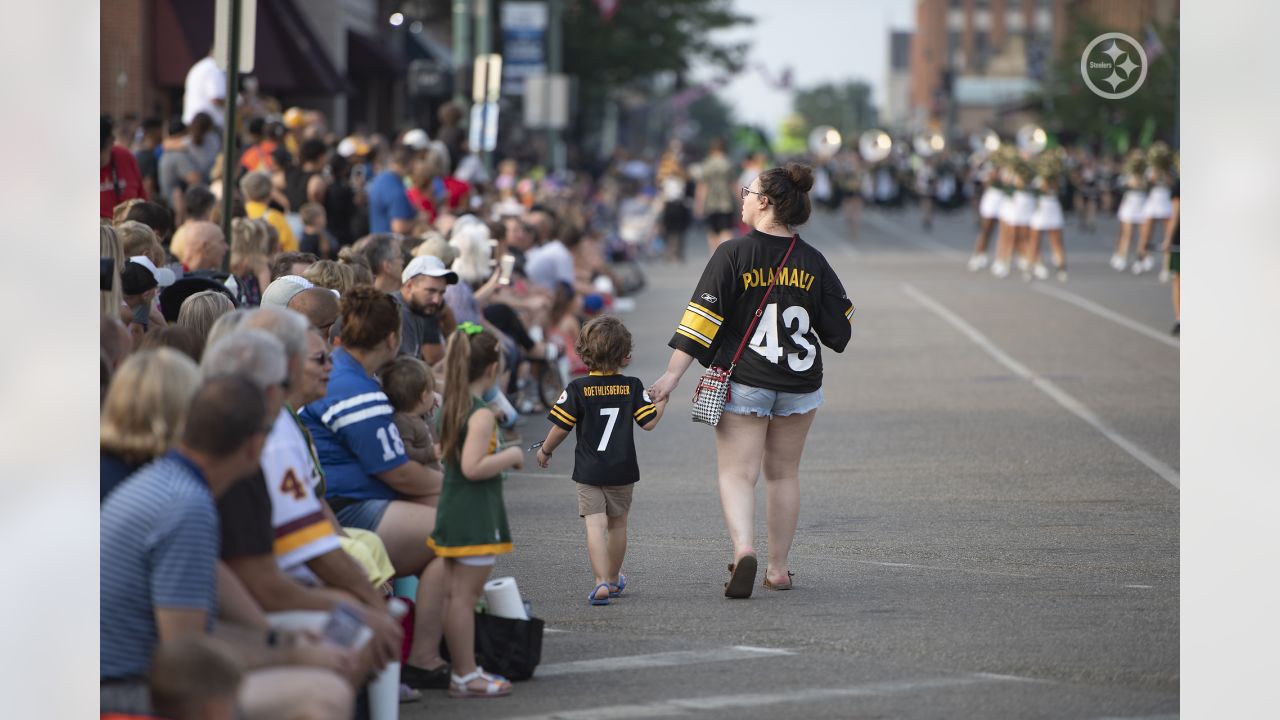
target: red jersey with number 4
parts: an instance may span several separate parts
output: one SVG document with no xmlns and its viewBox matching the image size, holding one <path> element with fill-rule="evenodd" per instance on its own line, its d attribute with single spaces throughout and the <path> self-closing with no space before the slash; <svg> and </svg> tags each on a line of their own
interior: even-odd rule
<svg viewBox="0 0 1280 720">
<path fill-rule="evenodd" d="M 690 354 L 705 366 L 715 365 L 728 368 L 773 278 L 777 278 L 755 330 L 732 376 L 734 383 L 789 393 L 816 392 L 823 384 L 820 344 L 841 353 L 850 339 L 853 307 L 841 282 L 821 252 L 799 239 L 786 264 L 779 270 L 792 238 L 775 236 L 753 230 L 745 236 L 723 243 L 709 260 L 669 345 Z"/>
</svg>

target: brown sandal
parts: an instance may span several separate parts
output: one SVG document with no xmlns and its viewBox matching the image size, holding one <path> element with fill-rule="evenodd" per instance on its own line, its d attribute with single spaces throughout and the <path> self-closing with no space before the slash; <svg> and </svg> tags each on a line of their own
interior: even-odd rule
<svg viewBox="0 0 1280 720">
<path fill-rule="evenodd" d="M 792 590 L 792 583 L 791 578 L 794 577 L 794 573 L 790 571 L 787 572 L 787 580 L 783 583 L 774 583 L 769 579 L 768 568 L 766 567 L 762 584 L 766 589 L 778 591 Z"/>
<path fill-rule="evenodd" d="M 740 599 L 750 598 L 758 566 L 757 557 L 753 554 L 746 554 L 735 564 L 730 564 L 728 568 L 731 575 L 729 581 L 725 583 L 725 596 L 729 598 Z"/>
</svg>

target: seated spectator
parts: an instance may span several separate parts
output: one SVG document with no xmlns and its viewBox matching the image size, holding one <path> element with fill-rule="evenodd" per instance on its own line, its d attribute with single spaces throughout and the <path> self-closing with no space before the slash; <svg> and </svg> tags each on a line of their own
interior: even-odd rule
<svg viewBox="0 0 1280 720">
<path fill-rule="evenodd" d="M 125 257 L 145 256 L 157 267 L 165 267 L 165 252 L 155 232 L 148 226 L 136 220 L 126 220 L 119 224 L 115 229 L 120 242 L 121 249 Z"/>
<path fill-rule="evenodd" d="M 350 677 L 358 686 L 370 671 L 378 670 L 398 657 L 401 639 L 400 625 L 392 620 L 379 593 L 367 580 L 365 571 L 341 547 L 336 529 L 313 490 L 318 481 L 308 438 L 288 403 L 288 396 L 283 394 L 257 470 L 249 479 L 226 492 L 217 502 L 222 523 L 222 559 L 258 603 L 267 613 L 297 610 L 331 611 L 341 602 L 355 608 L 375 636 L 360 654 L 358 673 Z M 206 376 L 229 374 L 257 375 L 256 336 L 267 335 L 283 345 L 287 362 L 286 392 L 296 397 L 307 388 L 307 321 L 301 315 L 285 309 L 266 307 L 250 312 L 236 330 L 211 347 L 201 368 Z M 279 388 L 271 386 L 267 392 L 274 398 Z M 256 377 L 261 387 L 267 378 Z"/>
<path fill-rule="evenodd" d="M 127 318 L 129 331 L 134 340 L 134 348 L 140 343 L 143 335 L 152 327 L 163 327 L 165 322 L 162 316 L 154 306 L 159 284 L 154 273 L 146 266 L 130 260 L 126 264 L 121 276 L 122 297 L 125 309 L 122 313 L 122 320 Z"/>
<path fill-rule="evenodd" d="M 139 350 L 163 348 L 168 348 L 179 351 L 189 357 L 194 362 L 198 362 L 203 348 L 203 342 L 201 338 L 188 328 L 172 325 L 149 331 L 144 337 L 139 346 Z"/>
<path fill-rule="evenodd" d="M 356 284 L 354 272 L 349 264 L 341 263 L 331 260 L 322 259 L 308 268 L 302 275 L 317 286 L 337 291 L 342 297 Z"/>
<path fill-rule="evenodd" d="M 183 224 L 176 232 L 170 248 L 171 252 L 181 263 L 187 273 L 195 273 L 201 271 L 210 271 L 221 272 L 224 260 L 229 249 L 222 230 L 219 226 L 211 222 L 192 221 Z"/>
<path fill-rule="evenodd" d="M 393 293 L 400 289 L 402 282 L 402 274 L 405 268 L 400 236 L 386 233 L 376 233 L 361 238 L 351 247 L 354 253 L 363 257 L 373 276 L 373 286 L 385 293 Z"/>
<path fill-rule="evenodd" d="M 216 622 L 218 517 L 215 500 L 256 468 L 270 421 L 267 404 L 261 390 L 243 377 L 227 376 L 207 379 L 192 398 L 178 446 L 130 477 L 102 505 L 100 532 L 100 711 L 145 714 L 151 711 L 147 680 L 157 646 L 212 632 L 229 643 L 250 672 L 239 692 L 239 704 L 247 718 L 281 717 L 286 710 L 296 717 L 349 719 L 354 701 L 352 687 L 337 674 L 351 671 L 351 652 L 298 635 L 260 634 Z M 285 379 L 285 362 L 277 340 L 274 356 L 264 355 L 261 371 L 277 383 Z"/>
<path fill-rule="evenodd" d="M 395 411 L 393 418 L 409 458 L 430 468 L 443 471 L 436 440 L 428 421 L 439 405 L 433 373 L 429 367 L 419 359 L 402 354 L 380 372 L 380 378 L 389 403 Z M 428 504 L 436 505 L 434 500 Z"/>
<path fill-rule="evenodd" d="M 440 315 L 445 306 L 444 295 L 447 286 L 458 282 L 458 274 L 445 267 L 440 259 L 432 256 L 420 256 L 414 258 L 404 270 L 402 276 L 402 288 L 390 295 L 402 310 L 402 321 L 400 329 L 400 353 L 420 358 L 432 366 L 443 360 L 444 349 Z"/>
<path fill-rule="evenodd" d="M 264 219 L 278 232 L 280 250 L 286 252 L 294 252 L 298 250 L 298 242 L 285 217 L 280 211 L 267 206 L 272 194 L 272 176 L 265 172 L 250 172 L 242 177 L 239 184 L 240 189 L 245 198 L 245 209 L 247 217 L 251 219 Z"/>
<path fill-rule="evenodd" d="M 576 278 L 572 255 L 568 249 L 559 239 L 559 224 L 553 211 L 546 207 L 536 206 L 529 212 L 529 221 L 537 229 L 539 241 L 537 245 L 526 252 L 525 265 L 525 275 L 534 283 L 546 291 L 554 293 L 558 283 L 564 282 L 574 286 Z"/>
<path fill-rule="evenodd" d="M 293 296 L 287 304 L 288 308 L 305 316 L 313 327 L 320 331 L 323 338 L 328 338 L 331 330 L 338 318 L 340 309 L 338 296 L 332 291 L 326 288 L 312 287 L 301 291 Z"/>
<path fill-rule="evenodd" d="M 187 328 L 193 332 L 198 339 L 201 355 L 206 344 L 209 332 L 218 318 L 235 309 L 234 304 L 226 295 L 218 291 L 206 290 L 190 296 L 182 302 L 176 322 L 179 326 Z"/>
<path fill-rule="evenodd" d="M 393 411 L 373 374 L 398 354 L 401 312 L 394 299 L 371 287 L 356 287 L 341 299 L 342 347 L 333 351 L 333 367 L 325 397 L 306 406 L 300 415 L 315 442 L 318 456 L 324 470 L 327 499 L 342 526 L 372 530 L 382 539 L 398 576 L 420 576 L 411 654 L 402 668 L 402 680 L 413 688 L 446 687 L 450 666 L 438 659 L 445 588 L 444 562 L 432 562 L 434 554 L 425 543 L 435 525 L 436 509 L 412 499 L 438 493 L 444 476 L 408 458 L 391 417 Z"/>
<path fill-rule="evenodd" d="M 285 275 L 274 280 L 269 284 L 264 292 L 261 305 L 269 307 L 285 308 L 295 295 L 314 286 L 310 282 L 300 275 Z"/>
<path fill-rule="evenodd" d="M 199 374 L 195 362 L 185 355 L 166 347 L 133 353 L 115 372 L 103 408 L 100 423 L 100 501 L 104 501 L 123 480 L 142 466 L 165 452 L 177 438 L 191 399 L 199 384 Z"/>
<path fill-rule="evenodd" d="M 187 636 L 172 642 L 162 643 L 156 651 L 149 680 L 151 704 L 155 714 L 169 720 L 237 720 L 237 701 L 244 673 L 243 663 L 228 646 L 215 638 L 203 636 Z"/>
<path fill-rule="evenodd" d="M 285 252 L 275 256 L 270 265 L 272 281 L 286 275 L 302 276 L 306 269 L 319 260 L 312 252 Z"/>
<path fill-rule="evenodd" d="M 118 314 L 122 306 L 122 297 L 120 275 L 127 257 L 124 253 L 121 246 L 119 236 L 115 228 L 110 225 L 100 225 L 100 257 L 113 259 L 110 283 L 110 289 L 100 290 L 100 306 L 101 314 L 114 317 Z"/>
<path fill-rule="evenodd" d="M 217 207 L 217 198 L 206 185 L 193 185 L 187 189 L 184 195 L 184 200 L 186 209 L 185 222 L 198 221 L 214 221 Z"/>
<path fill-rule="evenodd" d="M 224 314 L 218 318 L 210 329 L 206 341 L 206 351 L 227 335 L 234 331 L 249 314 L 252 309 L 238 309 Z"/>
<path fill-rule="evenodd" d="M 257 307 L 261 302 L 262 291 L 270 284 L 269 254 L 265 229 L 250 221 L 242 218 L 235 218 L 232 223 L 232 233 L 229 269 L 231 276 L 226 282 L 227 286 L 239 299 L 238 306 Z"/>
<path fill-rule="evenodd" d="M 137 221 L 151 228 L 155 235 L 158 242 L 164 247 L 168 246 L 175 228 L 174 215 L 170 209 L 156 202 L 140 201 L 130 205 L 124 216 L 125 221 Z"/>
<path fill-rule="evenodd" d="M 115 317 L 103 315 L 101 319 L 100 338 L 100 346 L 109 364 L 109 369 L 113 374 L 121 365 L 132 350 L 132 340 L 125 325 Z"/>
<path fill-rule="evenodd" d="M 338 255 L 338 262 L 351 269 L 353 280 L 353 286 L 364 285 L 373 286 L 375 277 L 365 256 L 355 250 L 354 245 L 341 248 Z"/>
<path fill-rule="evenodd" d="M 319 258 L 330 259 L 336 256 L 338 241 L 327 229 L 327 215 L 323 205 L 314 202 L 305 204 L 301 207 L 299 214 L 303 227 L 303 233 L 299 242 L 300 250 L 305 253 L 313 254 Z"/>
</svg>

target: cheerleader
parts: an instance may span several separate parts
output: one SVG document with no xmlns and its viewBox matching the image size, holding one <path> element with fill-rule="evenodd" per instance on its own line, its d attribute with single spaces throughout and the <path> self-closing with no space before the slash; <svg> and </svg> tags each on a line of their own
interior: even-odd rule
<svg viewBox="0 0 1280 720">
<path fill-rule="evenodd" d="M 1144 173 L 1146 168 L 1145 154 L 1139 150 L 1133 150 L 1126 159 L 1122 179 L 1125 190 L 1121 199 L 1117 215 L 1121 224 L 1115 250 L 1110 262 L 1111 266 L 1118 271 L 1124 271 L 1128 263 L 1128 251 L 1135 229 L 1139 230 L 1145 219 L 1145 207 L 1146 197 Z"/>
<path fill-rule="evenodd" d="M 1085 232 L 1092 233 L 1096 232 L 1096 217 L 1100 198 L 1099 183 L 1099 174 L 1096 162 L 1082 150 L 1078 164 L 1072 175 L 1077 188 L 1076 198 L 1077 202 L 1076 208 L 1079 213 L 1079 228 Z"/>
<path fill-rule="evenodd" d="M 1067 278 L 1065 251 L 1063 243 L 1063 213 L 1058 194 L 1060 190 L 1065 169 L 1064 154 L 1061 149 L 1047 151 L 1037 158 L 1036 167 L 1037 172 L 1033 187 L 1037 195 L 1037 203 L 1031 219 L 1031 231 L 1027 257 L 1032 269 L 1030 273 L 1024 271 L 1024 279 L 1030 280 L 1031 275 L 1038 279 L 1047 279 L 1049 274 L 1040 257 L 1041 232 L 1047 233 L 1054 267 L 1059 281 L 1064 283 Z"/>
<path fill-rule="evenodd" d="M 1036 172 L 1030 160 L 1019 157 L 1014 164 L 1015 188 L 1013 196 L 1014 208 L 1014 250 L 1018 266 L 1024 274 L 1030 272 L 1031 266 L 1029 250 L 1031 231 L 1031 219 L 1036 207 L 1036 198 L 1032 191 L 1031 184 Z"/>
<path fill-rule="evenodd" d="M 999 182 L 1002 190 L 998 214 L 997 246 L 990 272 L 1000 279 L 1008 276 L 1017 238 L 1018 209 L 1015 201 L 1015 197 L 1019 187 L 1019 177 L 1014 167 L 1020 160 L 1015 149 L 1002 147 L 997 159 L 999 170 Z"/>
<path fill-rule="evenodd" d="M 983 187 L 978 207 L 979 227 L 974 250 L 968 262 L 968 268 L 972 273 L 986 268 L 989 263 L 987 252 L 992 230 L 996 227 L 1005 194 L 1003 187 L 999 181 L 999 168 L 994 157 L 988 157 L 979 167 L 977 173 L 979 181 Z"/>
<path fill-rule="evenodd" d="M 1173 208 L 1171 198 L 1173 155 L 1167 144 L 1157 141 L 1148 150 L 1146 156 L 1148 168 L 1146 174 L 1149 184 L 1149 188 L 1143 210 L 1144 218 L 1140 231 L 1137 253 L 1138 258 L 1133 265 L 1133 273 L 1137 275 L 1155 268 L 1155 258 L 1149 254 L 1150 242 L 1156 221 L 1163 223 L 1163 229 L 1167 230 Z M 1160 282 L 1165 283 L 1169 278 L 1167 253 L 1160 274 Z"/>
</svg>

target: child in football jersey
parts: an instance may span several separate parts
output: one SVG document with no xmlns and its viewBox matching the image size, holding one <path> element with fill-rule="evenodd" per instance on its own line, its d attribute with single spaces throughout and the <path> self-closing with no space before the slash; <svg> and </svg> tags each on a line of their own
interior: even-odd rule
<svg viewBox="0 0 1280 720">
<path fill-rule="evenodd" d="M 621 570 L 627 543 L 627 523 L 634 488 L 639 472 L 630 417 L 646 431 L 653 429 L 662 416 L 666 401 L 652 403 L 640 380 L 617 372 L 631 361 L 632 336 L 616 316 L 598 316 L 581 328 L 575 349 L 590 371 L 588 376 L 573 380 L 547 415 L 552 425 L 536 456 L 540 466 L 546 468 L 554 451 L 573 429 L 577 434 L 573 478 L 578 484 L 578 507 L 585 524 L 588 550 L 596 585 L 587 599 L 591 605 L 608 605 L 611 598 L 619 597 L 627 584 Z"/>
<path fill-rule="evenodd" d="M 383 389 L 394 412 L 393 421 L 405 448 L 405 454 L 411 459 L 437 471 L 442 471 L 436 439 L 428 421 L 438 405 L 433 372 L 422 360 L 402 354 L 382 369 L 380 376 Z M 436 507 L 439 495 L 405 497 L 405 499 Z"/>
</svg>

